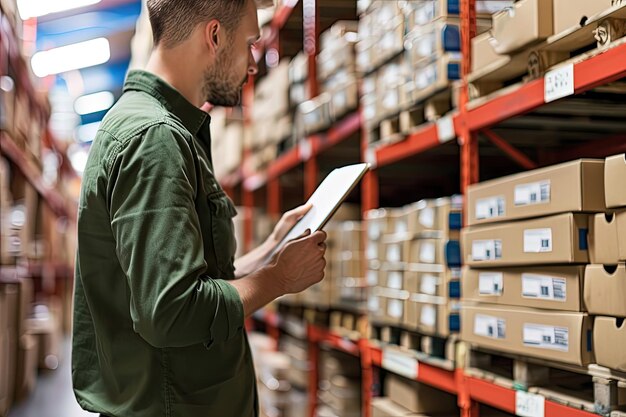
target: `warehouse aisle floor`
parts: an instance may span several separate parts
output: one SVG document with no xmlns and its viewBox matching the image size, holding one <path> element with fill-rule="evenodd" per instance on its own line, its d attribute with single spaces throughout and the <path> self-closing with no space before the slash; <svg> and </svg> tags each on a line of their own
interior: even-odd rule
<svg viewBox="0 0 626 417">
<path fill-rule="evenodd" d="M 77 403 L 72 391 L 71 378 L 71 342 L 68 337 L 63 344 L 63 356 L 60 367 L 56 371 L 40 373 L 35 390 L 26 400 L 13 406 L 8 417 L 94 417 L 94 414 L 83 411 Z"/>
</svg>

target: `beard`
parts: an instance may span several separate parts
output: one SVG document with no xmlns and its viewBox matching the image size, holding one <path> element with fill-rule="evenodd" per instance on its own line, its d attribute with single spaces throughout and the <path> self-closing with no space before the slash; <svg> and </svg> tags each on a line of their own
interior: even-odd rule
<svg viewBox="0 0 626 417">
<path fill-rule="evenodd" d="M 203 95 L 209 103 L 215 106 L 232 107 L 240 105 L 241 103 L 242 88 L 247 79 L 247 74 L 243 81 L 237 78 L 233 73 L 232 58 L 224 49 L 219 54 L 214 65 L 205 71 L 204 76 Z"/>
</svg>

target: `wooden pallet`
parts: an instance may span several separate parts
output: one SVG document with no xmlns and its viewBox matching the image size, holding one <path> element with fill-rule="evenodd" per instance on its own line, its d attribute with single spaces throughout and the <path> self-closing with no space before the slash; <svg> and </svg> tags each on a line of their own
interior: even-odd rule
<svg viewBox="0 0 626 417">
<path fill-rule="evenodd" d="M 551 37 L 522 51 L 509 56 L 503 56 L 489 65 L 471 74 L 468 78 L 470 85 L 470 99 L 469 108 L 474 108 L 502 93 L 510 91 L 507 87 L 515 88 L 524 83 L 544 76 L 546 72 L 562 65 L 580 62 L 616 46 L 626 43 L 626 1 L 621 0 L 611 8 L 599 14 L 590 17 L 582 27 L 575 27 Z"/>
<path fill-rule="evenodd" d="M 453 335 L 446 337 L 442 337 L 422 334 L 418 332 L 406 330 L 401 327 L 387 325 L 382 323 L 370 323 L 369 339 L 382 347 L 387 346 L 391 346 L 402 350 L 414 356 L 418 361 L 436 366 L 444 369 L 453 370 L 457 361 L 457 355 L 458 335 Z"/>
<path fill-rule="evenodd" d="M 607 416 L 613 411 L 626 411 L 626 379 L 621 380 L 612 373 L 603 373 L 597 368 L 594 374 L 594 365 L 583 367 L 509 354 L 468 346 L 465 367 L 468 375 L 511 389 L 522 390 L 541 395 L 554 402 L 578 409 Z"/>
<path fill-rule="evenodd" d="M 421 128 L 426 123 L 435 122 L 449 112 L 452 108 L 452 88 L 449 86 L 438 91 L 424 101 L 407 108 L 401 109 L 396 113 L 386 117 L 375 127 L 369 131 L 368 143 L 392 144 L 400 141 Z"/>
</svg>

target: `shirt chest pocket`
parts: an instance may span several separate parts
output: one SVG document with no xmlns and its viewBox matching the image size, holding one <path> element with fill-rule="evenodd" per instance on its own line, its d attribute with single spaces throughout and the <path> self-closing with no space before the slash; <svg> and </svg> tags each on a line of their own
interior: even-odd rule
<svg viewBox="0 0 626 417">
<path fill-rule="evenodd" d="M 211 215 L 210 228 L 210 232 L 212 236 L 213 249 L 217 266 L 226 279 L 230 279 L 234 278 L 234 258 L 236 250 L 236 244 L 233 219 L 237 212 L 230 198 L 221 190 L 211 193 L 207 196 L 207 200 Z"/>
</svg>

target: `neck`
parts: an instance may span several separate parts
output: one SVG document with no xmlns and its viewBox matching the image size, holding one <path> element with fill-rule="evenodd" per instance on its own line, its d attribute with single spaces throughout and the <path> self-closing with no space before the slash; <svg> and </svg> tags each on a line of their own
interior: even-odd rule
<svg viewBox="0 0 626 417">
<path fill-rule="evenodd" d="M 192 104 L 199 107 L 204 103 L 201 86 L 203 82 L 203 76 L 201 71 L 198 71 L 199 66 L 189 64 L 189 62 L 201 62 L 195 59 L 183 48 L 176 48 L 168 49 L 165 54 L 161 47 L 156 47 L 151 55 L 147 65 L 146 70 L 156 75 L 164 80 L 178 91 Z"/>
</svg>

